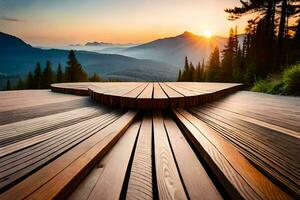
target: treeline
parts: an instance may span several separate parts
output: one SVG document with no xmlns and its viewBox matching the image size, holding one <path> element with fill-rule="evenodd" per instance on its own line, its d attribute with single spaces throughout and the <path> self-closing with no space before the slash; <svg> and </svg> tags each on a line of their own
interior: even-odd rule
<svg viewBox="0 0 300 200">
<path fill-rule="evenodd" d="M 289 66 L 300 61 L 300 0 L 280 0 L 276 1 L 270 0 L 251 0 L 247 1 L 242 1 L 242 6 L 224 10 L 229 14 L 229 20 L 235 20 L 246 15 L 256 13 L 255 18 L 248 21 L 248 25 L 245 29 L 246 34 L 242 43 L 239 44 L 238 39 L 237 30 L 230 29 L 228 41 L 223 50 L 219 52 L 218 48 L 215 48 L 205 66 L 198 64 L 196 68 L 186 60 L 183 70 L 179 72 L 178 81 L 200 81 L 194 77 L 203 77 L 199 79 L 202 81 L 242 82 L 247 85 L 251 85 L 258 80 L 265 78 L 270 74 L 277 74 L 281 72 Z M 196 73 L 196 75 L 189 75 Z M 288 24 L 292 21 L 292 24 Z"/>
<path fill-rule="evenodd" d="M 73 82 L 88 82 L 86 81 L 96 82 L 103 81 L 95 72 L 90 78 L 84 70 L 80 63 L 79 63 L 73 50 L 69 52 L 67 64 L 64 71 L 63 70 L 61 64 L 58 64 L 57 69 L 53 70 L 52 66 L 50 61 L 47 61 L 44 69 L 42 70 L 41 64 L 37 62 L 33 73 L 31 70 L 23 81 L 20 77 L 15 86 L 12 86 L 8 79 L 6 86 L 6 90 L 17 89 L 49 89 L 52 83 Z"/>
</svg>

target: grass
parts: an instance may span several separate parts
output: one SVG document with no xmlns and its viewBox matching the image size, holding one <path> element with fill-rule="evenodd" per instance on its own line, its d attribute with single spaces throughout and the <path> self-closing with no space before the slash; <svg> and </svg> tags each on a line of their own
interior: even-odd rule
<svg viewBox="0 0 300 200">
<path fill-rule="evenodd" d="M 272 94 L 289 95 L 300 96 L 300 64 L 298 64 L 292 66 L 288 68 L 281 74 L 276 76 L 274 75 L 262 80 L 256 82 L 252 88 L 251 91 L 258 92 L 260 92 Z"/>
</svg>

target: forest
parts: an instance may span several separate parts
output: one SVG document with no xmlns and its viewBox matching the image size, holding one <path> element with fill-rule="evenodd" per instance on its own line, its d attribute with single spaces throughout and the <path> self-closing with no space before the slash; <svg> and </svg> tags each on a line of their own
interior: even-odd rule
<svg viewBox="0 0 300 200">
<path fill-rule="evenodd" d="M 240 0 L 241 6 L 232 8 L 225 9 L 225 12 L 228 13 L 228 20 L 236 20 L 242 17 L 250 15 L 255 17 L 249 20 L 245 30 L 245 36 L 242 44 L 239 45 L 237 29 L 230 29 L 227 43 L 224 49 L 220 52 L 218 47 L 215 48 L 207 62 L 203 61 L 202 64 L 198 63 L 196 67 L 185 58 L 185 63 L 183 69 L 179 71 L 178 81 L 204 81 L 227 82 L 241 82 L 248 86 L 251 86 L 256 83 L 261 85 L 263 81 L 269 82 L 275 79 L 280 79 L 285 74 L 291 74 L 292 71 L 293 85 L 298 85 L 300 78 L 300 66 L 296 64 L 300 61 L 300 0 L 256 0 L 244 1 Z M 281 81 L 275 84 L 271 87 L 280 87 Z M 268 79 L 269 81 L 263 80 Z"/>
<path fill-rule="evenodd" d="M 19 78 L 16 86 L 12 86 L 8 79 L 5 90 L 18 89 L 49 89 L 52 83 L 73 82 L 85 82 L 89 81 L 94 82 L 98 82 L 103 81 L 100 76 L 95 73 L 90 76 L 86 73 L 81 65 L 77 59 L 74 51 L 70 50 L 68 57 L 67 65 L 64 72 L 61 65 L 62 64 L 58 64 L 56 71 L 52 69 L 51 62 L 49 61 L 46 62 L 46 67 L 42 70 L 41 64 L 37 62 L 33 72 L 29 72 L 24 80 Z"/>
</svg>

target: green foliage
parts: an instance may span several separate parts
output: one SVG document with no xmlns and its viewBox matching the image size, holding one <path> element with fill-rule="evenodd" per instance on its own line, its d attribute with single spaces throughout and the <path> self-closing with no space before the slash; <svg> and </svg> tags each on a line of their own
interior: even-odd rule
<svg viewBox="0 0 300 200">
<path fill-rule="evenodd" d="M 59 63 L 56 73 L 56 82 L 58 83 L 62 83 L 64 80 L 64 74 L 62 70 L 61 66 Z"/>
<path fill-rule="evenodd" d="M 40 62 L 36 63 L 36 66 L 34 72 L 34 88 L 40 89 L 42 86 L 42 77 L 43 79 L 42 74 L 42 72 L 40 63 L 38 63 Z"/>
<path fill-rule="evenodd" d="M 202 67 L 199 62 L 196 68 L 195 68 L 193 64 L 194 63 L 189 62 L 187 57 L 185 57 L 185 64 L 183 70 L 183 72 L 182 73 L 180 69 L 179 72 L 177 81 L 200 81 L 204 80 L 201 78 L 203 77 L 202 73 L 203 73 Z"/>
<path fill-rule="evenodd" d="M 52 62 L 48 61 L 46 63 L 46 67 L 43 72 L 42 76 L 42 80 L 41 85 L 43 89 L 47 89 L 51 87 L 50 86 L 54 81 L 54 74 L 52 70 L 51 63 Z"/>
<path fill-rule="evenodd" d="M 34 78 L 32 72 L 29 72 L 26 79 L 26 88 L 29 89 L 35 89 L 35 85 Z"/>
<path fill-rule="evenodd" d="M 206 75 L 206 80 L 209 81 L 219 81 L 220 79 L 221 74 L 220 65 L 220 57 L 219 48 L 217 47 L 215 47 L 214 51 L 211 53 L 209 61 L 208 68 Z"/>
<path fill-rule="evenodd" d="M 46 62 L 46 66 L 43 71 L 39 62 L 38 64 L 37 62 L 33 73 L 30 71 L 27 75 L 25 81 L 19 78 L 17 84 L 14 88 L 15 89 L 49 89 L 52 83 L 71 82 L 77 82 L 81 81 L 83 82 L 88 81 L 97 82 L 104 81 L 95 72 L 92 76 L 88 77 L 87 73 L 83 69 L 81 65 L 76 58 L 74 51 L 70 51 L 68 63 L 68 67 L 66 67 L 66 79 L 64 73 L 63 73 L 61 65 L 59 64 L 56 71 L 52 70 L 51 62 L 49 61 Z M 6 90 L 12 89 L 11 83 L 8 80 Z M 110 80 L 113 81 L 120 81 L 118 80 Z"/>
<path fill-rule="evenodd" d="M 300 95 L 300 64 L 297 64 L 285 70 L 283 74 L 283 87 L 285 94 L 294 95 Z"/>
<path fill-rule="evenodd" d="M 21 78 L 19 78 L 17 84 L 16 89 L 19 90 L 25 89 L 26 86 L 24 82 Z"/>
<path fill-rule="evenodd" d="M 11 90 L 12 88 L 11 87 L 10 80 L 7 80 L 6 86 L 6 90 Z"/>
<path fill-rule="evenodd" d="M 292 66 L 290 68 L 286 69 L 283 73 L 279 78 L 269 77 L 266 79 L 261 80 L 256 82 L 251 90 L 252 91 L 256 92 L 260 92 L 272 94 L 276 94 L 293 95 L 299 96 L 300 94 L 300 64 Z"/>
<path fill-rule="evenodd" d="M 65 70 L 65 76 L 66 82 L 84 82 L 88 81 L 88 76 L 86 72 L 84 70 L 81 65 L 78 61 L 75 54 L 74 50 L 71 50 L 68 56 L 67 66 Z"/>
<path fill-rule="evenodd" d="M 273 94 L 281 94 L 283 93 L 282 86 L 283 85 L 281 81 L 282 80 L 275 80 L 271 78 L 267 78 L 269 79 L 264 79 L 257 82 L 255 84 L 251 90 L 251 91 L 258 92 Z"/>
<path fill-rule="evenodd" d="M 89 81 L 92 82 L 98 82 L 102 81 L 102 80 L 99 75 L 98 76 L 95 72 L 93 75 L 89 77 Z"/>
</svg>

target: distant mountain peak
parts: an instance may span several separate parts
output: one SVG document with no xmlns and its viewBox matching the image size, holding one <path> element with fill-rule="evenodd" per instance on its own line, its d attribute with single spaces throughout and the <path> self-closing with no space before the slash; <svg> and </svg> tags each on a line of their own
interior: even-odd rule
<svg viewBox="0 0 300 200">
<path fill-rule="evenodd" d="M 99 42 L 93 41 L 95 42 L 88 42 L 84 45 L 87 46 L 111 46 L 114 44 L 110 43 L 103 42 Z"/>
<path fill-rule="evenodd" d="M 193 33 L 188 31 L 184 31 L 181 35 L 178 36 L 187 37 L 193 37 L 198 36 Z"/>
<path fill-rule="evenodd" d="M 185 36 L 194 36 L 196 35 L 191 32 L 187 31 L 184 32 L 180 35 Z"/>
</svg>

